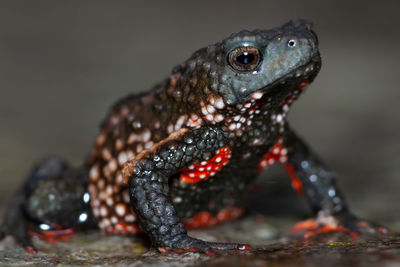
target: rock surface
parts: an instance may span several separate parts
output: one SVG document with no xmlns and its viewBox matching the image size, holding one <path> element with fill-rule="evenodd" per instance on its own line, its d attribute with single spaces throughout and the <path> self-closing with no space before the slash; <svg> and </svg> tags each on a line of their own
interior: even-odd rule
<svg viewBox="0 0 400 267">
<path fill-rule="evenodd" d="M 0 243 L 0 266 L 8 265 L 19 266 L 74 266 L 78 265 L 93 266 L 199 266 L 261 266 L 272 265 L 297 266 L 301 265 L 314 266 L 344 266 L 348 265 L 371 266 L 395 266 L 400 265 L 400 236 L 396 235 L 378 240 L 351 239 L 348 235 L 337 233 L 329 233 L 305 240 L 293 240 L 280 234 L 288 231 L 290 227 L 295 221 L 291 218 L 276 217 L 272 218 L 251 214 L 237 221 L 213 228 L 197 230 L 189 232 L 193 236 L 211 241 L 237 241 L 249 243 L 253 246 L 253 250 L 246 252 L 217 252 L 216 256 L 210 257 L 200 253 L 162 254 L 149 247 L 149 243 L 145 236 L 136 236 L 130 237 L 106 235 L 96 231 L 80 233 L 71 238 L 70 242 L 64 242 L 53 245 L 35 239 L 35 244 L 40 251 L 37 255 L 32 255 L 17 246 L 10 236 Z"/>
</svg>

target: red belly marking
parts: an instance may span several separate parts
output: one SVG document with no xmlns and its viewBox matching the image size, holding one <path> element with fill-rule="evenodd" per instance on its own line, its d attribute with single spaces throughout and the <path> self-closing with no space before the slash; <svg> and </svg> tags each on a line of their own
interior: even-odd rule
<svg viewBox="0 0 400 267">
<path fill-rule="evenodd" d="M 283 140 L 281 137 L 277 143 L 270 151 L 266 153 L 258 164 L 257 168 L 258 172 L 260 172 L 269 166 L 274 164 L 275 163 L 285 163 L 287 160 L 287 149 L 283 147 Z"/>
<path fill-rule="evenodd" d="M 228 221 L 235 219 L 241 215 L 242 215 L 244 211 L 243 208 L 232 207 L 219 211 L 216 215 L 212 215 L 210 212 L 204 211 L 197 214 L 194 217 L 190 218 L 181 220 L 184 224 L 186 229 L 192 229 L 212 226 L 215 225 Z"/>
<path fill-rule="evenodd" d="M 192 164 L 187 168 L 180 171 L 180 180 L 187 183 L 196 183 L 200 181 L 206 180 L 215 175 L 219 171 L 228 163 L 231 156 L 231 151 L 228 146 L 217 150 L 216 155 L 211 159 L 207 161 L 203 161 L 198 164 Z"/>
<path fill-rule="evenodd" d="M 297 176 L 294 168 L 291 164 L 287 163 L 285 163 L 284 166 L 285 169 L 289 175 L 289 178 L 290 176 L 292 182 L 292 186 L 297 192 L 300 196 L 304 196 L 304 192 L 303 187 L 301 181 Z"/>
<path fill-rule="evenodd" d="M 262 159 L 257 166 L 257 170 L 260 172 L 269 166 L 275 163 L 281 163 L 289 175 L 291 179 L 293 188 L 295 189 L 300 196 L 304 196 L 304 192 L 302 184 L 300 180 L 297 176 L 295 170 L 293 166 L 286 161 L 288 160 L 287 153 L 287 149 L 283 147 L 283 139 L 279 139 L 277 143 L 269 152 L 264 155 Z"/>
<path fill-rule="evenodd" d="M 108 227 L 104 229 L 104 232 L 109 233 L 123 235 L 131 235 L 142 232 L 142 231 L 138 225 L 136 224 L 132 224 L 122 223 L 120 222 L 115 225 L 108 226 Z"/>
<path fill-rule="evenodd" d="M 304 89 L 308 86 L 310 82 L 307 80 L 303 80 L 297 87 L 297 89 L 303 90 Z"/>
</svg>

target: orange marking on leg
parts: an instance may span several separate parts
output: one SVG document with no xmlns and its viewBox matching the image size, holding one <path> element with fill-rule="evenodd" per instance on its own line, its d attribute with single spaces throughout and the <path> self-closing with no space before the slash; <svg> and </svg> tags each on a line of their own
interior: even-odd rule
<svg viewBox="0 0 400 267">
<path fill-rule="evenodd" d="M 307 219 L 309 220 L 302 221 L 294 225 L 291 230 L 291 234 L 299 234 L 303 235 L 304 238 L 309 238 L 316 235 L 329 232 L 341 232 L 349 234 L 352 238 L 355 238 L 360 236 L 360 234 L 353 232 L 346 228 L 342 226 L 334 224 L 321 224 L 315 219 Z"/>
<path fill-rule="evenodd" d="M 343 232 L 348 234 L 353 238 L 359 237 L 360 235 L 360 234 L 353 232 L 346 228 L 341 226 L 331 227 L 333 226 L 325 226 L 321 228 L 314 231 L 311 231 L 304 234 L 304 238 L 309 238 L 316 235 L 329 232 Z"/>
<path fill-rule="evenodd" d="M 284 166 L 285 169 L 289 175 L 289 176 L 291 179 L 293 188 L 295 189 L 300 196 L 304 196 L 304 191 L 301 180 L 297 177 L 296 172 L 294 168 L 291 164 L 287 163 L 285 163 Z"/>
<path fill-rule="evenodd" d="M 317 224 L 315 220 L 313 219 L 310 219 L 296 223 L 292 228 L 291 231 L 292 234 L 297 232 L 300 231 L 308 230 L 312 230 L 317 228 Z"/>
<path fill-rule="evenodd" d="M 49 230 L 42 230 L 39 232 L 29 231 L 28 234 L 32 237 L 36 236 L 37 237 L 42 240 L 51 244 L 56 244 L 58 241 L 67 242 L 69 241 L 69 237 L 73 236 L 75 233 L 74 229 L 70 228 L 64 228 L 61 226 L 57 226 L 56 228 Z"/>
<path fill-rule="evenodd" d="M 303 187 L 301 181 L 297 176 L 294 168 L 291 164 L 287 163 L 288 158 L 287 155 L 287 149 L 283 145 L 283 140 L 281 137 L 275 146 L 274 146 L 266 153 L 258 164 L 257 168 L 258 172 L 260 172 L 269 166 L 275 163 L 279 163 L 283 164 L 285 169 L 288 173 L 292 181 L 293 188 L 297 191 L 300 196 L 304 195 Z"/>
<path fill-rule="evenodd" d="M 257 167 L 257 171 L 260 172 L 266 168 L 276 163 L 285 163 L 287 160 L 287 149 L 283 147 L 283 140 L 281 137 L 276 144 L 266 153 L 258 164 Z"/>
<path fill-rule="evenodd" d="M 192 164 L 187 168 L 180 171 L 180 180 L 187 183 L 196 183 L 200 181 L 206 180 L 212 176 L 213 176 L 219 171 L 228 163 L 231 156 L 231 151 L 228 146 L 224 148 L 218 149 L 216 155 L 211 159 L 207 161 L 203 161 L 198 164 Z"/>
<path fill-rule="evenodd" d="M 241 215 L 243 214 L 244 210 L 241 208 L 228 208 L 218 212 L 214 217 L 210 212 L 204 211 L 197 214 L 191 218 L 187 218 L 182 220 L 184 224 L 186 229 L 191 229 L 198 228 L 207 227 L 223 223 L 224 222 L 236 219 L 237 218 Z"/>
<path fill-rule="evenodd" d="M 37 254 L 37 250 L 35 249 L 31 246 L 27 246 L 25 249 L 31 254 Z"/>
<path fill-rule="evenodd" d="M 64 229 L 58 229 L 42 231 L 43 235 L 47 236 L 48 237 L 69 237 L 74 235 L 75 233 L 75 231 L 71 228 L 66 228 Z"/>
</svg>

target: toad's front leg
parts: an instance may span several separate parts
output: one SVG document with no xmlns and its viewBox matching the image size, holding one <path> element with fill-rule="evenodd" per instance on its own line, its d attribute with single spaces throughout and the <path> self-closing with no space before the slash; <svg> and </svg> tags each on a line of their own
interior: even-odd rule
<svg viewBox="0 0 400 267">
<path fill-rule="evenodd" d="M 212 127 L 203 127 L 196 130 L 182 129 L 164 140 L 160 142 L 150 149 L 144 151 L 135 158 L 128 161 L 124 168 L 123 175 L 129 182 L 131 204 L 138 218 L 139 223 L 144 232 L 148 234 L 154 246 L 163 252 L 172 252 L 201 251 L 209 253 L 214 249 L 236 249 L 241 250 L 250 249 L 247 245 L 227 243 L 216 243 L 208 242 L 193 238 L 188 236 L 183 224 L 178 216 L 170 197 L 168 182 L 171 176 L 180 170 L 185 168 L 197 160 L 205 160 L 218 149 L 226 147 L 226 141 L 222 132 L 216 128 Z"/>
<path fill-rule="evenodd" d="M 297 224 L 292 228 L 292 233 L 306 237 L 312 236 L 316 234 L 332 231 L 340 231 L 348 233 L 355 238 L 361 234 L 367 236 L 373 236 L 387 234 L 389 230 L 381 226 L 361 220 L 350 212 L 341 192 L 337 185 L 335 174 L 328 170 L 320 160 L 308 148 L 297 135 L 286 126 L 286 130 L 283 142 L 283 146 L 287 149 L 287 161 L 284 165 L 292 179 L 298 190 L 305 195 L 313 210 L 317 214 L 316 218 L 307 220 Z"/>
</svg>

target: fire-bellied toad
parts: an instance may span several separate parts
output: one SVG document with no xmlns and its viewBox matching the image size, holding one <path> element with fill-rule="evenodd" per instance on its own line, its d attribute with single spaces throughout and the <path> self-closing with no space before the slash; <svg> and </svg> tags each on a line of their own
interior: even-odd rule
<svg viewBox="0 0 400 267">
<path fill-rule="evenodd" d="M 291 105 L 317 75 L 321 66 L 317 37 L 307 21 L 295 20 L 272 30 L 241 31 L 220 42 L 197 51 L 187 60 L 173 69 L 171 76 L 148 92 L 127 96 L 114 105 L 101 127 L 101 131 L 90 156 L 81 168 L 74 169 L 58 157 L 47 157 L 34 169 L 23 188 L 17 193 L 6 214 L 0 234 L 11 234 L 28 250 L 35 251 L 30 238 L 34 234 L 48 241 L 55 241 L 72 233 L 71 229 L 88 228 L 97 226 L 107 233 L 132 234 L 143 231 L 149 236 L 154 246 L 163 252 L 202 251 L 208 252 L 214 249 L 249 249 L 248 245 L 207 242 L 189 237 L 185 229 L 212 225 L 236 218 L 243 213 L 242 200 L 249 186 L 262 170 L 275 163 L 281 163 L 288 172 L 297 191 L 306 197 L 317 217 L 295 225 L 292 232 L 308 236 L 328 231 L 344 231 L 356 236 L 363 232 L 386 233 L 386 228 L 376 226 L 360 220 L 350 213 L 336 184 L 336 178 L 289 127 L 286 117 Z"/>
</svg>

